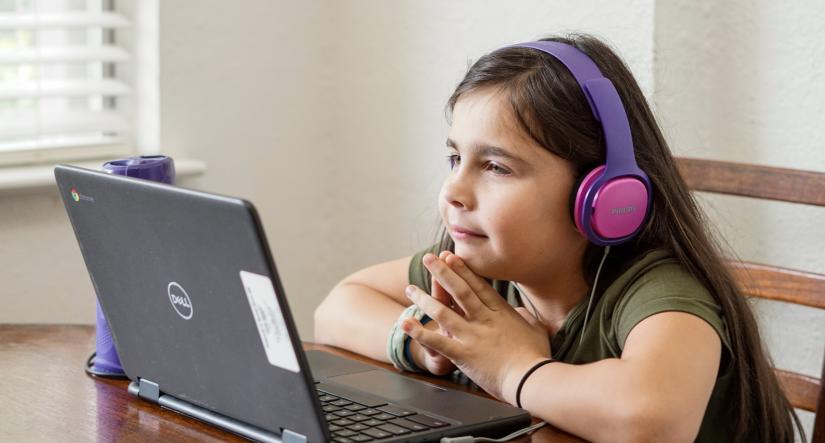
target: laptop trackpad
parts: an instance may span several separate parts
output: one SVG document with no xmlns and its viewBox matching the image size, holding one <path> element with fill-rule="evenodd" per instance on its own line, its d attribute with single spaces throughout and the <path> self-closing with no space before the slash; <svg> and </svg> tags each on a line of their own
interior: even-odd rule
<svg viewBox="0 0 825 443">
<path fill-rule="evenodd" d="M 446 389 L 427 383 L 418 381 L 387 371 L 378 369 L 370 371 L 332 377 L 326 380 L 375 394 L 379 394 L 386 399 L 398 402 L 409 401 L 417 397 L 428 397 L 448 391 Z"/>
<path fill-rule="evenodd" d="M 345 374 L 368 371 L 372 371 L 376 369 L 375 365 L 370 365 L 351 359 L 338 356 L 330 353 L 315 350 L 311 350 L 306 352 L 307 357 L 313 377 L 317 381 L 323 381 L 329 378 Z"/>
</svg>

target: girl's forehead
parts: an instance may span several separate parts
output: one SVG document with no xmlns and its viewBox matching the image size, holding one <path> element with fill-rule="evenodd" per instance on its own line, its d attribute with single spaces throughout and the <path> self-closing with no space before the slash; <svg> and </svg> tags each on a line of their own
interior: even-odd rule
<svg viewBox="0 0 825 443">
<path fill-rule="evenodd" d="M 533 139 L 518 121 L 507 93 L 500 88 L 487 87 L 474 90 L 461 95 L 453 108 L 453 116 L 448 138 L 448 145 L 462 152 L 470 152 L 472 147 L 487 146 L 495 146 L 501 148 L 535 168 L 555 175 L 559 170 L 564 170 L 571 175 L 574 173 L 572 163 L 556 155 Z"/>
<path fill-rule="evenodd" d="M 506 96 L 500 89 L 486 88 L 481 88 L 462 94 L 458 99 L 453 110 L 454 123 L 457 118 L 463 118 L 478 123 L 489 124 L 498 122 L 502 120 L 514 120 L 512 108 Z"/>
<path fill-rule="evenodd" d="M 543 147 L 537 144 L 525 131 L 516 119 L 514 112 L 506 94 L 497 89 L 484 88 L 462 94 L 457 101 L 452 113 L 452 121 L 449 138 L 460 149 L 463 145 L 480 144 L 499 146 L 521 157 L 526 157 L 536 155 L 535 149 L 545 151 Z"/>
</svg>

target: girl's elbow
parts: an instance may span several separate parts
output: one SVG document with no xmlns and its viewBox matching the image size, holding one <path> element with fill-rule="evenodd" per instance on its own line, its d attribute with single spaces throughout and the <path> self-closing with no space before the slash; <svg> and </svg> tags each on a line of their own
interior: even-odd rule
<svg viewBox="0 0 825 443">
<path fill-rule="evenodd" d="M 313 320 L 314 324 L 313 329 L 313 342 L 320 344 L 325 343 L 324 333 L 322 325 L 321 306 L 315 308 Z"/>
<path fill-rule="evenodd" d="M 339 344 L 335 339 L 339 321 L 341 307 L 347 305 L 346 300 L 341 298 L 347 295 L 340 290 L 347 283 L 341 282 L 334 287 L 316 308 L 313 315 L 314 326 L 313 329 L 314 335 L 313 339 L 315 343 L 335 346 Z"/>
<path fill-rule="evenodd" d="M 328 310 L 327 305 L 328 297 L 322 301 L 320 305 L 315 308 L 313 317 L 314 325 L 313 331 L 314 333 L 314 337 L 313 339 L 315 343 L 332 345 L 329 337 L 331 336 L 329 329 L 330 323 L 327 319 L 326 314 Z"/>
</svg>

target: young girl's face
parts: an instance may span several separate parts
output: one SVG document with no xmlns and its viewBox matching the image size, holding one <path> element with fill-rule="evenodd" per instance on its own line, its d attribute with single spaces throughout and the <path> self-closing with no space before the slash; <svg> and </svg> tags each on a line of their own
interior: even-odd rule
<svg viewBox="0 0 825 443">
<path fill-rule="evenodd" d="M 568 162 L 544 149 L 529 137 L 516 121 L 507 97 L 496 89 L 485 88 L 462 94 L 453 108 L 453 120 L 447 143 L 452 168 L 442 187 L 439 197 L 440 215 L 455 243 L 455 253 L 469 264 L 476 273 L 489 278 L 535 284 L 562 275 L 569 277 L 571 269 L 580 271 L 581 256 L 586 246 L 586 240 L 575 228 L 569 214 L 569 198 L 574 181 L 573 168 Z M 480 235 L 460 234 L 461 230 L 472 231 Z"/>
</svg>

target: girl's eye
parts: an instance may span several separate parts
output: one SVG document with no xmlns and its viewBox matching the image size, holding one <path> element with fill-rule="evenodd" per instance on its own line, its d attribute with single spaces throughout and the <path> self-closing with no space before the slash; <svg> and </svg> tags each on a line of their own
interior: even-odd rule
<svg viewBox="0 0 825 443">
<path fill-rule="evenodd" d="M 510 171 L 504 168 L 493 163 L 489 163 L 488 169 L 492 171 L 495 175 L 509 175 Z M 460 164 L 460 156 L 457 154 L 451 154 L 446 156 L 447 161 L 451 171 L 456 165 Z"/>
<path fill-rule="evenodd" d="M 490 168 L 495 174 L 500 175 L 509 175 L 509 171 L 499 166 L 494 163 L 490 163 Z"/>
<path fill-rule="evenodd" d="M 456 164 L 458 164 L 460 160 L 460 156 L 456 154 L 451 154 L 446 156 L 447 161 L 449 166 L 451 170 L 454 168 Z"/>
</svg>

